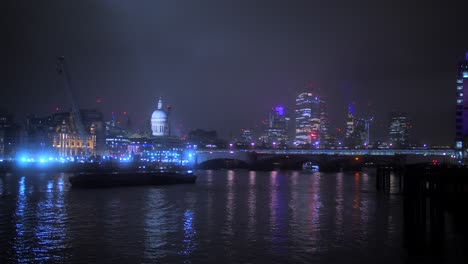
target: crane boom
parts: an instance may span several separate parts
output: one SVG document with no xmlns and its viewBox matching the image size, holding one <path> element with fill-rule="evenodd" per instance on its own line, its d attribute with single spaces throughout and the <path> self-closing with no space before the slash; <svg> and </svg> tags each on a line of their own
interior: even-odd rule
<svg viewBox="0 0 468 264">
<path fill-rule="evenodd" d="M 57 68 L 58 74 L 64 76 L 64 84 L 67 95 L 72 107 L 72 114 L 74 115 L 75 123 L 78 135 L 80 137 L 82 144 L 82 148 L 86 157 L 89 153 L 86 139 L 85 130 L 81 118 L 80 112 L 78 107 L 75 101 L 73 94 L 71 82 L 71 78 L 69 73 L 65 57 L 62 56 L 57 58 Z"/>
</svg>

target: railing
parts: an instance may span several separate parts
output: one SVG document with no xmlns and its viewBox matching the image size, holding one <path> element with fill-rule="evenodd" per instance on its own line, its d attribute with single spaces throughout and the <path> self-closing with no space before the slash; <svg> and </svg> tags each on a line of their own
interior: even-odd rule
<svg viewBox="0 0 468 264">
<path fill-rule="evenodd" d="M 402 155 L 447 156 L 451 156 L 455 155 L 455 151 L 451 149 L 247 149 L 243 150 L 231 149 L 226 149 L 222 150 L 197 150 L 197 154 L 220 153 L 235 153 L 256 152 L 257 154 L 276 155 L 347 155 L 356 155 L 360 156 L 364 155 L 387 156 Z"/>
</svg>

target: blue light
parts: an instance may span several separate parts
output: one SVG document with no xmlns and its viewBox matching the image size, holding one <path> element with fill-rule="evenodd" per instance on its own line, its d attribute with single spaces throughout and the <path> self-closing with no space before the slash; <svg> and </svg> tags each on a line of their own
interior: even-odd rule
<svg viewBox="0 0 468 264">
<path fill-rule="evenodd" d="M 188 170 L 187 173 L 193 173 L 193 171 L 192 170 Z"/>
<path fill-rule="evenodd" d="M 45 159 L 43 158 L 41 158 L 39 159 L 40 163 L 44 163 L 45 161 Z"/>
<path fill-rule="evenodd" d="M 278 107 L 275 107 L 275 111 L 279 114 L 277 115 L 283 116 L 284 114 L 284 107 L 280 106 L 276 106 Z"/>
</svg>

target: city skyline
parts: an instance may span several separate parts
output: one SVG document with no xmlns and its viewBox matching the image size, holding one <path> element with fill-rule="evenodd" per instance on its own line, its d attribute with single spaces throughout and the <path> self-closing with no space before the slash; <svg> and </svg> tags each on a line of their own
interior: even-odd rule
<svg viewBox="0 0 468 264">
<path fill-rule="evenodd" d="M 67 5 L 56 0 L 44 4 L 29 2 L 7 3 L 5 16 L 7 41 L 0 44 L 6 59 L 0 85 L 4 91 L 0 103 L 20 119 L 31 113 L 46 114 L 57 108 L 66 111 L 70 108 L 63 89 L 61 77 L 55 73 L 55 57 L 64 55 L 68 61 L 79 108 L 95 108 L 97 97 L 107 120 L 112 112 L 127 112 L 136 126 L 141 126 L 156 104 L 155 100 L 160 96 L 175 106 L 172 117 L 176 126 L 183 125 L 187 130 L 199 128 L 215 129 L 224 137 L 243 128 L 254 127 L 257 121 L 262 119 L 265 111 L 276 105 L 293 106 L 295 95 L 310 88 L 319 89 L 328 103 L 330 123 L 344 126 L 348 104 L 354 102 L 358 113 L 375 112 L 373 126 L 378 137 L 386 137 L 389 111 L 407 112 L 412 118 L 415 138 L 430 144 L 452 144 L 455 130 L 453 117 L 455 113 L 453 86 L 457 71 L 456 63 L 462 59 L 468 46 L 468 36 L 461 34 L 466 3 L 452 3 L 441 10 L 430 1 L 423 6 L 396 1 L 375 5 L 364 2 L 349 6 L 313 2 L 277 3 L 270 1 L 256 4 L 240 3 L 234 8 L 225 3 L 210 3 L 204 6 L 191 3 L 144 3 L 133 5 L 116 2 L 112 4 L 83 1 Z M 89 23 L 78 23 L 81 13 L 86 13 Z"/>
</svg>

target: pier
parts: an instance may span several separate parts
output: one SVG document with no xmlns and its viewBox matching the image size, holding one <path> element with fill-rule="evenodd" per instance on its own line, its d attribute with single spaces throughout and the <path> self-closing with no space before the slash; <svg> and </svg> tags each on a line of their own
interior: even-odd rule
<svg viewBox="0 0 468 264">
<path fill-rule="evenodd" d="M 404 223 L 404 237 L 408 251 L 413 255 L 430 254 L 436 256 L 444 255 L 443 251 L 452 250 L 450 244 L 455 236 L 465 239 L 468 234 L 466 223 L 468 219 L 465 212 L 468 199 L 468 167 L 433 164 L 419 164 L 400 166 L 378 166 L 376 174 L 376 189 L 383 194 L 392 195 L 403 195 L 404 203 L 403 207 Z M 396 182 L 390 187 L 391 180 Z M 465 247 L 462 251 L 468 249 L 465 242 Z M 389 192 L 392 186 L 393 192 Z M 447 237 L 450 233 L 451 238 Z"/>
</svg>

